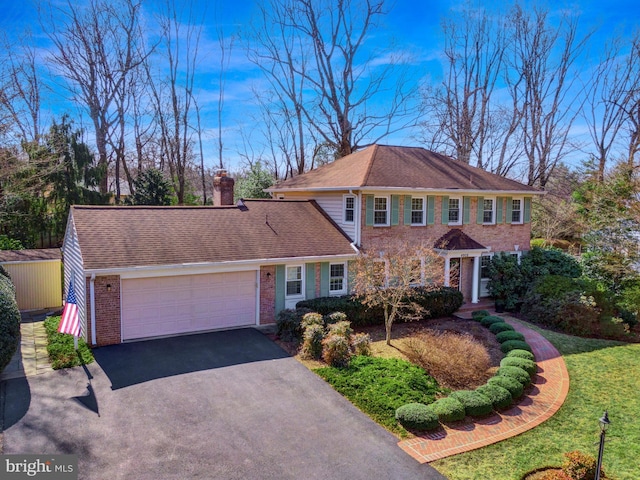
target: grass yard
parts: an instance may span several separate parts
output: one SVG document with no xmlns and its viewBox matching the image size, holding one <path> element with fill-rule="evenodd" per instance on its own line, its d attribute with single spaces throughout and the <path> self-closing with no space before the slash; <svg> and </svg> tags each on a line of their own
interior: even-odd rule
<svg viewBox="0 0 640 480">
<path fill-rule="evenodd" d="M 520 480 L 527 471 L 546 466 L 559 466 L 563 460 L 563 452 L 579 450 L 597 457 L 599 433 L 598 420 L 606 408 L 612 423 L 608 431 L 603 464 L 606 474 L 616 480 L 637 480 L 640 475 L 640 345 L 593 339 L 585 339 L 552 332 L 527 324 L 531 328 L 545 336 L 563 355 L 570 377 L 570 390 L 564 405 L 551 419 L 532 430 L 521 435 L 487 447 L 434 462 L 430 464 L 452 480 L 473 479 Z"/>
<path fill-rule="evenodd" d="M 78 339 L 78 352 L 74 348 L 74 336 L 66 334 L 61 334 L 57 331 L 61 318 L 59 315 L 53 317 L 49 317 L 45 320 L 44 325 L 47 336 L 47 350 L 51 364 L 53 369 L 58 369 L 72 367 L 91 363 L 95 360 L 91 351 L 83 339 Z"/>
</svg>

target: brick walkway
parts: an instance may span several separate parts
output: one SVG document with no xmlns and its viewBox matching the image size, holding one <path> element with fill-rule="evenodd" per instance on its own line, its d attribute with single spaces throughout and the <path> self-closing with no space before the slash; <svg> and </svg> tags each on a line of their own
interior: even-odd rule
<svg viewBox="0 0 640 480">
<path fill-rule="evenodd" d="M 20 326 L 21 334 L 21 341 L 17 351 L 14 355 L 11 361 L 0 374 L 0 381 L 15 378 L 30 376 L 52 371 L 49 361 L 46 349 L 46 335 L 44 327 L 44 319 L 48 311 L 36 311 L 34 312 L 23 312 Z"/>
<path fill-rule="evenodd" d="M 506 316 L 500 315 L 518 331 L 522 333 L 534 352 L 538 367 L 537 375 L 527 395 L 516 405 L 507 410 L 472 423 L 467 423 L 451 428 L 442 428 L 422 436 L 399 442 L 399 446 L 421 463 L 431 462 L 440 459 L 486 446 L 517 435 L 534 428 L 553 416 L 562 405 L 567 395 L 569 387 L 569 377 L 564 360 L 557 350 L 541 335 Z"/>
</svg>

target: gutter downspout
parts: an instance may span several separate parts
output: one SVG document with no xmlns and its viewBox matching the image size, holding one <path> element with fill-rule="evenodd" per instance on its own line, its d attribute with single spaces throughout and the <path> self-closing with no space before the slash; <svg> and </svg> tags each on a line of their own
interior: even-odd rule
<svg viewBox="0 0 640 480">
<path fill-rule="evenodd" d="M 361 246 L 361 228 L 362 198 L 362 192 L 358 191 L 357 197 L 358 199 L 356 213 L 355 237 L 353 243 L 358 246 Z M 349 191 L 353 196 L 353 190 L 351 189 Z"/>
<path fill-rule="evenodd" d="M 94 272 L 90 279 L 90 300 L 91 322 L 91 341 L 94 346 L 97 344 L 96 335 L 95 302 L 95 288 L 94 284 L 96 276 Z"/>
</svg>

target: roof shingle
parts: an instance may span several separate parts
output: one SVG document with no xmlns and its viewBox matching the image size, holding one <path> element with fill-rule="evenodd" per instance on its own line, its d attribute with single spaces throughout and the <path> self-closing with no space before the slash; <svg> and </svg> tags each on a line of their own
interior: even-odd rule
<svg viewBox="0 0 640 480">
<path fill-rule="evenodd" d="M 287 180 L 268 190 L 275 191 L 327 189 L 353 189 L 383 187 L 415 189 L 527 192 L 532 193 L 539 192 L 535 188 L 463 163 L 449 157 L 418 147 L 410 147 L 374 145 L 306 173 Z"/>
<path fill-rule="evenodd" d="M 264 200 L 245 200 L 243 206 L 212 207 L 126 207 L 104 206 L 73 206 L 71 212 L 82 253 L 85 270 L 224 262 L 233 261 L 355 254 L 348 238 L 322 211 L 314 201 Z"/>
<path fill-rule="evenodd" d="M 482 250 L 487 248 L 469 236 L 460 229 L 455 228 L 450 230 L 436 241 L 434 244 L 434 248 L 451 251 L 464 250 Z"/>
</svg>

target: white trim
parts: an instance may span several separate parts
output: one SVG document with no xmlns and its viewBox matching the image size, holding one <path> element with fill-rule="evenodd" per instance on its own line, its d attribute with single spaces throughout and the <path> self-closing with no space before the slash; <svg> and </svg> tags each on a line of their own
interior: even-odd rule
<svg viewBox="0 0 640 480">
<path fill-rule="evenodd" d="M 448 199 L 449 203 L 452 200 L 458 200 L 458 222 L 452 222 L 448 217 L 447 220 L 448 221 L 447 225 L 452 226 L 459 226 L 463 224 L 464 207 L 463 206 L 463 197 L 458 195 L 451 195 Z M 450 212 L 451 210 L 448 205 L 448 211 Z"/>
<path fill-rule="evenodd" d="M 416 196 L 410 195 L 411 202 L 410 219 L 411 221 L 410 226 L 425 226 L 427 223 L 427 200 L 426 196 Z M 413 213 L 414 212 L 413 205 L 413 199 L 422 199 L 422 223 L 413 223 Z"/>
<path fill-rule="evenodd" d="M 15 264 L 36 263 L 49 263 L 56 262 L 61 263 L 63 259 L 44 259 L 40 260 L 36 259 L 24 259 L 26 260 L 10 261 L 0 261 L 0 265 L 11 265 Z"/>
<path fill-rule="evenodd" d="M 399 192 L 401 194 L 404 192 L 429 192 L 429 194 L 439 196 L 452 194 L 456 195 L 473 196 L 482 195 L 488 193 L 491 195 L 546 195 L 547 191 L 525 190 L 494 190 L 472 189 L 456 189 L 428 188 L 394 187 L 374 187 L 358 185 L 358 186 L 313 187 L 303 187 L 279 189 L 265 189 L 265 191 L 273 194 L 280 192 L 324 192 L 345 191 L 360 190 L 367 194 L 371 191 Z"/>
<path fill-rule="evenodd" d="M 260 278 L 261 270 L 259 269 L 257 270 L 256 271 L 256 283 L 255 302 L 256 312 L 255 325 L 260 325 L 260 295 L 261 291 Z"/>
<path fill-rule="evenodd" d="M 343 223 L 350 225 L 355 225 L 357 206 L 357 197 L 353 194 L 349 193 L 347 194 L 343 194 L 342 211 Z M 346 207 L 347 197 L 353 199 L 353 208 L 352 206 L 353 214 L 353 220 L 349 221 L 346 219 L 347 205 Z"/>
<path fill-rule="evenodd" d="M 348 267 L 347 262 L 335 262 L 333 263 L 329 263 L 329 296 L 338 296 L 347 294 L 348 272 Z M 343 265 L 343 277 L 342 275 L 343 284 L 342 282 L 343 288 L 340 290 L 331 290 L 331 265 Z"/>
<path fill-rule="evenodd" d="M 285 264 L 284 275 L 284 286 L 285 304 L 285 308 L 293 308 L 287 305 L 294 302 L 294 306 L 299 301 L 306 299 L 306 287 L 305 283 L 306 271 L 305 264 L 295 263 Z M 291 295 L 287 293 L 288 273 L 289 268 L 300 268 L 300 293 Z"/>
<path fill-rule="evenodd" d="M 95 294 L 95 286 L 94 284 L 96 276 L 95 273 L 90 276 L 90 301 L 91 323 L 91 339 L 92 345 L 97 345 L 96 322 Z"/>
<path fill-rule="evenodd" d="M 390 226 L 391 206 L 391 200 L 390 195 L 377 195 L 373 194 L 373 227 L 386 227 Z M 386 223 L 376 223 L 376 219 L 375 217 L 376 211 L 380 212 L 383 210 L 376 210 L 376 200 L 381 198 L 386 199 Z"/>
<path fill-rule="evenodd" d="M 483 221 L 482 225 L 495 225 L 496 223 L 496 214 L 497 204 L 496 197 L 490 196 L 484 196 L 482 200 L 483 202 L 482 210 L 483 214 Z M 484 219 L 484 215 L 485 211 L 484 206 L 484 202 L 489 200 L 493 201 L 492 202 L 492 218 L 490 222 L 485 222 Z"/>
<path fill-rule="evenodd" d="M 516 200 L 520 201 L 520 220 L 516 222 L 515 222 L 511 219 L 509 219 L 511 224 L 514 225 L 520 225 L 524 223 L 524 197 L 511 197 L 512 203 L 512 207 L 513 205 L 513 201 Z M 512 209 L 512 216 L 513 214 L 513 207 Z"/>
</svg>

